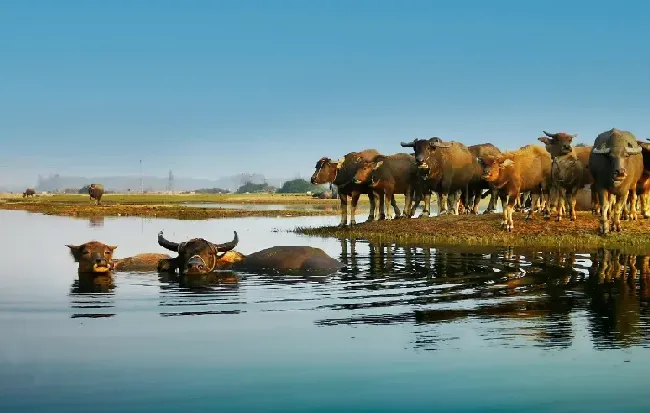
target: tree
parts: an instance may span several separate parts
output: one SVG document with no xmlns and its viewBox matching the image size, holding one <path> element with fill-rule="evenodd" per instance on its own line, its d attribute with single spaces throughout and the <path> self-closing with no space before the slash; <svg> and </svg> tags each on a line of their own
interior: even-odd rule
<svg viewBox="0 0 650 413">
<path fill-rule="evenodd" d="M 317 186 L 312 184 L 304 179 L 299 178 L 284 182 L 283 186 L 276 192 L 281 193 L 286 193 L 284 194 L 293 193 L 305 193 L 309 191 L 313 192 L 316 190 L 321 189 Z"/>
<path fill-rule="evenodd" d="M 80 189 L 79 189 L 78 193 L 81 194 L 88 194 L 89 186 L 90 185 L 85 185 L 85 186 Z"/>
</svg>

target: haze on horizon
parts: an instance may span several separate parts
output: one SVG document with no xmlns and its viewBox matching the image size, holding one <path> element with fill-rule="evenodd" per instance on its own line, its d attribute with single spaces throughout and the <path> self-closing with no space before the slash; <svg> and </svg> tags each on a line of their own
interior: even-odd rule
<svg viewBox="0 0 650 413">
<path fill-rule="evenodd" d="M 123 1 L 104 2 L 27 0 L 0 4 L 0 85 L 0 185 L 33 185 L 38 175 L 58 174 L 88 177 L 138 175 L 141 158 L 145 175 L 165 177 L 171 168 L 176 176 L 215 179 L 247 172 L 264 174 L 268 178 L 308 177 L 320 156 L 339 157 L 348 152 L 373 147 L 386 154 L 404 152 L 399 141 L 436 136 L 470 145 L 490 141 L 505 151 L 536 142 L 543 131 L 579 133 L 577 141 L 591 144 L 598 133 L 614 127 L 632 131 L 641 140 L 650 137 L 648 114 L 650 90 L 649 3 L 588 1 L 557 2 L 473 1 L 244 1 Z"/>
</svg>

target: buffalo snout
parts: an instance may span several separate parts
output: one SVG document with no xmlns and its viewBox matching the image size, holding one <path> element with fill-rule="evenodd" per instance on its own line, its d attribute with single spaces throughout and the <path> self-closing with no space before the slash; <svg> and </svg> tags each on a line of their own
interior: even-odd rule
<svg viewBox="0 0 650 413">
<path fill-rule="evenodd" d="M 186 265 L 185 274 L 197 274 L 204 273 L 206 270 L 204 262 L 199 256 L 192 256 L 188 261 Z"/>
</svg>

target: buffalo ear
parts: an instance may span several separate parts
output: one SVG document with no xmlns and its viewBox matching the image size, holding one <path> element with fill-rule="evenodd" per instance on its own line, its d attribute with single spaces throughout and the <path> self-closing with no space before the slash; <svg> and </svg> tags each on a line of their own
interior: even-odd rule
<svg viewBox="0 0 650 413">
<path fill-rule="evenodd" d="M 538 140 L 544 143 L 544 144 L 549 145 L 551 144 L 551 140 L 547 137 L 539 137 Z"/>
<path fill-rule="evenodd" d="M 112 253 L 117 247 L 117 245 L 113 246 L 107 245 L 107 247 Z"/>
<path fill-rule="evenodd" d="M 77 261 L 80 259 L 84 252 L 85 245 L 82 244 L 77 246 L 73 245 L 66 245 L 70 250 L 70 252 L 73 258 Z"/>
</svg>

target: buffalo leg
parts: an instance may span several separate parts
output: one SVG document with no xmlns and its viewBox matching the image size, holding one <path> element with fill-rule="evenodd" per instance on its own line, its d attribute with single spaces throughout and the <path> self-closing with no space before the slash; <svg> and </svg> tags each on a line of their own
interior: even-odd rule
<svg viewBox="0 0 650 413">
<path fill-rule="evenodd" d="M 526 220 L 532 220 L 534 215 L 535 207 L 540 198 L 540 194 L 536 193 L 531 193 L 531 206 L 527 215 Z"/>
<path fill-rule="evenodd" d="M 609 202 L 609 197 L 607 191 L 602 189 L 598 189 L 598 197 L 600 205 L 599 233 L 603 235 L 607 234 L 609 231 L 609 222 L 608 218 Z"/>
<path fill-rule="evenodd" d="M 391 194 L 390 203 L 393 208 L 395 214 L 394 218 L 398 218 L 401 216 L 401 212 L 396 202 L 394 194 L 391 188 Z"/>
<path fill-rule="evenodd" d="M 629 195 L 629 191 L 624 191 L 622 195 L 619 198 L 618 196 L 611 215 L 612 217 L 612 222 L 613 230 L 619 232 L 621 231 L 620 220 L 621 214 L 624 207 L 627 201 Z"/>
<path fill-rule="evenodd" d="M 632 222 L 637 220 L 637 197 L 636 188 L 629 190 L 629 218 Z"/>
<path fill-rule="evenodd" d="M 376 191 L 371 191 L 368 195 L 370 206 L 369 217 L 368 215 L 367 221 L 369 222 L 374 221 L 375 217 L 376 211 L 378 208 L 378 204 L 382 203 L 377 201 L 379 201 L 379 196 L 374 192 Z"/>
<path fill-rule="evenodd" d="M 344 227 L 347 225 L 348 195 L 339 193 L 340 206 L 341 218 L 340 222 L 339 227 Z"/>
<path fill-rule="evenodd" d="M 403 217 L 406 218 L 410 218 L 410 214 L 412 202 L 412 195 L 413 191 L 411 186 L 409 185 L 408 184 L 404 192 L 405 197 L 405 201 L 403 213 Z"/>
<path fill-rule="evenodd" d="M 358 203 L 359 198 L 361 194 L 355 190 L 352 194 L 351 205 L 350 220 L 350 224 L 351 226 L 356 224 L 356 211 Z"/>
</svg>

